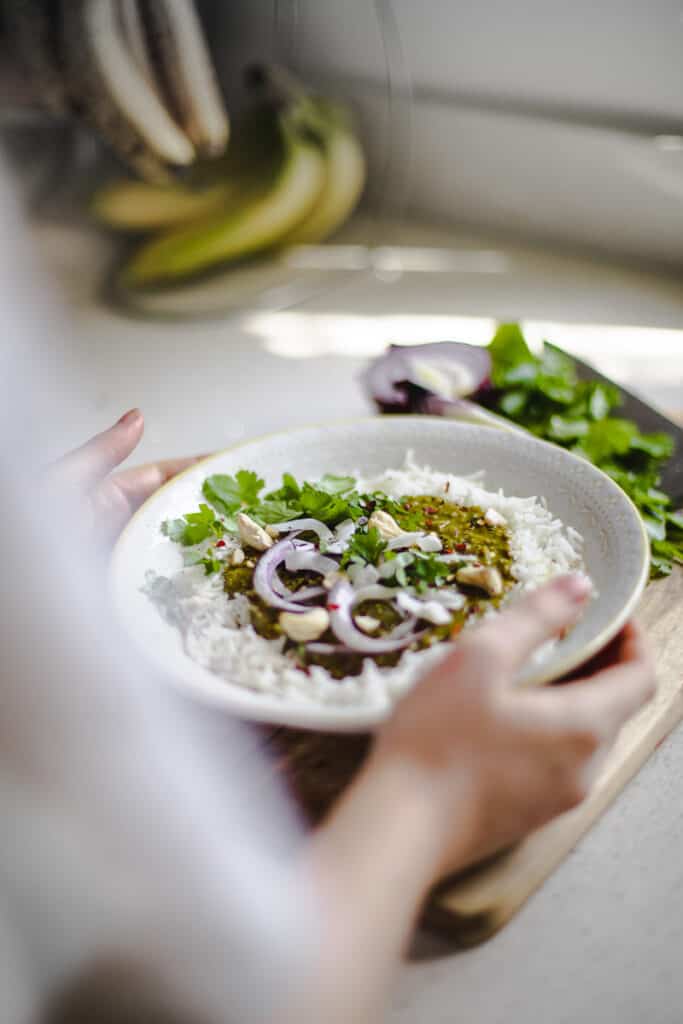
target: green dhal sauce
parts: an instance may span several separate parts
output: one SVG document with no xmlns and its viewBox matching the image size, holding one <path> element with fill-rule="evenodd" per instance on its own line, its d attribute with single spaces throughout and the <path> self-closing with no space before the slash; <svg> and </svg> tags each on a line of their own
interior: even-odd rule
<svg viewBox="0 0 683 1024">
<path fill-rule="evenodd" d="M 478 564 L 497 568 L 503 580 L 503 594 L 492 598 L 479 588 L 457 585 L 466 598 L 465 606 L 453 615 L 450 622 L 440 626 L 424 622 L 417 623 L 421 635 L 412 648 L 421 649 L 449 639 L 462 627 L 468 617 L 482 613 L 490 606 L 497 607 L 514 582 L 507 527 L 486 523 L 484 510 L 477 506 L 462 506 L 438 497 L 421 495 L 404 497 L 392 514 L 402 530 L 431 532 L 438 536 L 443 546 L 441 554 L 461 554 L 475 557 Z M 242 593 L 249 600 L 252 626 L 261 635 L 271 640 L 282 636 L 278 610 L 266 606 L 253 589 L 253 575 L 258 555 L 249 556 L 238 566 L 227 565 L 224 570 L 224 590 L 232 597 Z M 304 645 L 297 645 L 288 640 L 286 649 L 304 671 L 312 664 L 322 665 L 335 678 L 360 674 L 365 657 L 371 657 L 379 666 L 390 667 L 397 663 L 403 651 L 374 656 L 354 654 L 311 655 Z M 380 621 L 380 627 L 371 635 L 379 637 L 392 631 L 402 620 L 400 614 L 386 601 L 366 601 L 356 607 L 354 614 L 370 616 Z M 291 590 L 320 583 L 320 576 L 309 572 L 291 572 L 281 567 L 278 575 Z M 450 562 L 445 587 L 455 586 L 455 573 L 462 565 L 476 564 L 470 559 Z M 329 629 L 318 641 L 336 643 L 335 635 Z M 326 604 L 322 595 L 319 600 L 311 602 L 308 607 Z"/>
</svg>

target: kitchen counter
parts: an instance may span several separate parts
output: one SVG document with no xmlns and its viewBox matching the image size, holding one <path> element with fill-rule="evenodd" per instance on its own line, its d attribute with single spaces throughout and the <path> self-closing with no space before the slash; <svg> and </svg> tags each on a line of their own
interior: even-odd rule
<svg viewBox="0 0 683 1024">
<path fill-rule="evenodd" d="M 487 341 L 492 331 L 492 318 L 524 318 L 532 338 L 545 336 L 584 357 L 667 410 L 683 409 L 683 292 L 679 282 L 644 272 L 423 228 L 404 229 L 399 241 L 409 244 L 413 269 L 401 274 L 385 258 L 380 275 L 331 271 L 314 275 L 294 307 L 261 309 L 213 322 L 164 324 L 125 317 L 97 302 L 96 286 L 111 254 L 104 239 L 76 228 L 44 224 L 34 226 L 35 239 L 65 298 L 71 323 L 74 355 L 90 375 L 90 385 L 74 404 L 69 430 L 74 444 L 113 421 L 128 407 L 139 404 L 147 416 L 147 429 L 139 460 L 226 447 L 242 439 L 307 422 L 366 415 L 370 410 L 354 379 L 366 359 L 390 341 L 457 339 Z M 683 879 L 683 729 L 664 745 L 562 866 L 504 930 L 487 944 L 463 954 L 424 936 L 417 941 L 415 959 L 404 968 L 395 988 L 391 1024 L 518 1024 L 571 1024 L 575 1022 L 675 1024 L 683 1017 Z M 435 248 L 449 252 L 449 259 L 434 260 Z"/>
</svg>

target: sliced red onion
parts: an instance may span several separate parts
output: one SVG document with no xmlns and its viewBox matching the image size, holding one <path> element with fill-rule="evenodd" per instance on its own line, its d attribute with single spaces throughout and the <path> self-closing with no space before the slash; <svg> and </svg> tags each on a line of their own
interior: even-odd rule
<svg viewBox="0 0 683 1024">
<path fill-rule="evenodd" d="M 305 549 L 298 547 L 287 555 L 285 561 L 285 565 L 288 571 L 294 572 L 299 571 L 310 571 L 319 573 L 325 575 L 330 572 L 337 571 L 339 567 L 337 561 L 320 554 L 312 545 L 310 549 Z"/>
<path fill-rule="evenodd" d="M 342 580 L 337 583 L 329 594 L 327 608 L 330 615 L 330 626 L 336 637 L 350 650 L 366 654 L 382 654 L 404 649 L 416 639 L 416 635 L 412 633 L 407 636 L 396 639 L 378 638 L 369 637 L 356 627 L 352 618 L 352 608 L 358 600 L 358 593 L 362 595 L 365 591 L 355 592 L 348 581 Z"/>
<path fill-rule="evenodd" d="M 342 554 L 348 546 L 348 542 L 356 530 L 356 523 L 350 519 L 344 521 L 337 526 L 334 532 L 334 538 L 332 542 L 326 545 L 326 551 L 330 554 Z"/>
<path fill-rule="evenodd" d="M 401 346 L 391 345 L 385 354 L 372 362 L 362 377 L 366 391 L 382 411 L 406 412 L 411 411 L 423 412 L 422 403 L 427 395 L 437 395 L 441 401 L 453 402 L 468 395 L 475 394 L 490 386 L 491 360 L 488 351 L 483 347 L 454 342 L 438 342 L 414 346 Z"/>
<path fill-rule="evenodd" d="M 445 625 L 450 621 L 451 617 L 444 605 L 434 600 L 422 600 L 402 591 L 397 595 L 397 604 L 400 610 L 423 620 L 430 622 L 435 625 Z"/>
<path fill-rule="evenodd" d="M 448 400 L 434 394 L 428 394 L 421 400 L 419 409 L 414 410 L 428 415 L 441 416 L 464 422 L 479 424 L 522 434 L 528 433 L 525 429 L 472 401 L 465 399 Z"/>
<path fill-rule="evenodd" d="M 442 543 L 436 534 L 432 533 L 425 533 L 421 531 L 414 532 L 406 532 L 397 537 L 391 539 L 388 543 L 388 550 L 401 550 L 416 546 L 421 550 L 425 552 L 437 552 L 442 550 Z"/>
<path fill-rule="evenodd" d="M 262 554 L 254 570 L 253 581 L 254 590 L 263 601 L 270 607 L 293 612 L 303 612 L 302 601 L 325 593 L 324 587 L 308 588 L 295 594 L 288 590 L 277 575 L 277 569 L 285 560 L 288 554 L 296 550 L 297 545 L 303 543 L 288 538 L 277 543 Z M 287 591 L 283 596 L 282 590 Z"/>
<path fill-rule="evenodd" d="M 353 601 L 354 606 L 368 600 L 378 600 L 382 601 L 394 599 L 397 595 L 397 589 L 379 584 L 373 583 L 358 588 L 354 590 Z"/>
<path fill-rule="evenodd" d="M 279 533 L 304 532 L 309 531 L 317 534 L 321 542 L 328 544 L 333 538 L 333 533 L 325 524 L 320 521 L 313 518 L 304 518 L 296 520 L 272 524 L 272 529 Z"/>
<path fill-rule="evenodd" d="M 344 645 L 315 641 L 306 644 L 306 652 L 312 654 L 325 656 L 329 655 L 346 654 L 350 653 L 348 649 Z"/>
<path fill-rule="evenodd" d="M 461 609 L 466 603 L 466 598 L 461 592 L 453 588 L 442 588 L 444 589 L 429 588 L 426 592 L 425 597 L 442 605 L 451 611 L 456 611 Z"/>
<path fill-rule="evenodd" d="M 415 556 L 408 551 L 403 551 L 393 560 L 383 562 L 379 567 L 379 575 L 381 579 L 389 579 L 396 575 L 397 570 L 401 567 L 405 567 L 413 562 Z"/>
<path fill-rule="evenodd" d="M 380 574 L 378 568 L 370 564 L 364 565 L 352 563 L 346 569 L 347 575 L 354 587 L 357 589 L 374 584 L 378 581 Z"/>
</svg>

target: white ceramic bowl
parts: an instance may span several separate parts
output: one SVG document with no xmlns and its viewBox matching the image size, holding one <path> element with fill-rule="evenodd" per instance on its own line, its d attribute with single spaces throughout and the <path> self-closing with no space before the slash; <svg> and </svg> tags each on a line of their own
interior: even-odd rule
<svg viewBox="0 0 683 1024">
<path fill-rule="evenodd" d="M 560 677 L 600 650 L 619 630 L 633 612 L 648 576 L 649 546 L 642 522 L 633 504 L 611 480 L 588 463 L 555 446 L 521 434 L 427 417 L 400 416 L 375 418 L 308 427 L 253 440 L 204 459 L 165 486 L 141 508 L 124 531 L 113 554 L 110 579 L 115 607 L 132 638 L 169 676 L 187 692 L 243 718 L 299 727 L 339 731 L 365 730 L 374 727 L 388 714 L 388 703 L 356 707 L 321 705 L 299 698 L 294 699 L 254 692 L 222 680 L 195 663 L 184 653 L 178 631 L 164 621 L 155 606 L 140 590 L 147 569 L 169 576 L 182 565 L 180 551 L 160 533 L 160 523 L 197 507 L 202 480 L 212 472 L 232 473 L 241 468 L 255 469 L 271 487 L 278 484 L 283 471 L 291 471 L 299 478 L 316 478 L 326 472 L 340 473 L 358 471 L 368 476 L 402 464 L 407 449 L 412 449 L 417 462 L 460 475 L 485 470 L 487 487 L 515 496 L 544 496 L 551 512 L 583 534 L 585 563 L 599 594 L 579 624 L 540 666 L 524 672 L 523 683 L 536 684 Z"/>
</svg>

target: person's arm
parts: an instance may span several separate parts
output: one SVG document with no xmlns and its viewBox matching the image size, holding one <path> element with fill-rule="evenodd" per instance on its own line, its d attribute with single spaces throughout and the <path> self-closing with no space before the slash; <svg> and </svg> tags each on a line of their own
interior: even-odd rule
<svg viewBox="0 0 683 1024">
<path fill-rule="evenodd" d="M 513 689 L 514 672 L 536 647 L 575 621 L 588 594 L 579 577 L 565 577 L 535 592 L 499 618 L 476 629 L 400 703 L 379 736 L 367 764 L 314 839 L 309 855 L 321 896 L 326 927 L 316 988 L 306 994 L 307 1011 L 298 1019 L 375 1024 L 381 1019 L 388 987 L 429 887 L 438 879 L 504 847 L 585 798 L 595 772 L 625 721 L 654 694 L 654 674 L 637 628 L 628 626 L 612 647 L 606 668 L 565 686 L 526 692 Z"/>
</svg>

